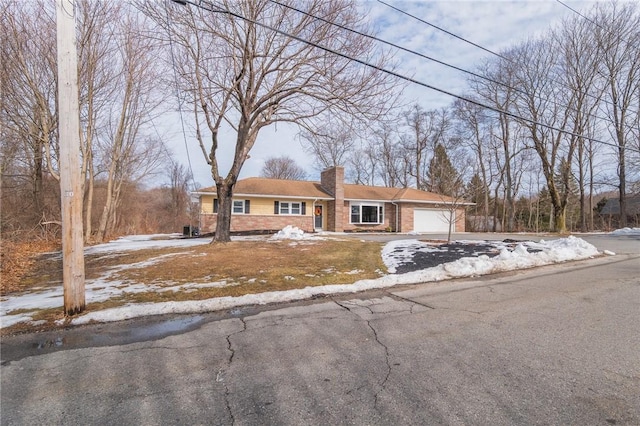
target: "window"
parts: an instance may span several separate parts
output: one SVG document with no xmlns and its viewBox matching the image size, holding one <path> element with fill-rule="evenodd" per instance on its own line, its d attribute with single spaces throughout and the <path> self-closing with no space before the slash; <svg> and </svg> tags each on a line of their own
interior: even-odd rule
<svg viewBox="0 0 640 426">
<path fill-rule="evenodd" d="M 277 201 L 274 201 L 274 214 L 285 215 L 306 215 L 306 202 Z"/>
<path fill-rule="evenodd" d="M 233 213 L 239 214 L 243 214 L 244 212 L 244 201 L 242 200 L 234 200 L 233 203 Z"/>
<path fill-rule="evenodd" d="M 250 212 L 250 200 L 233 200 L 232 203 L 232 213 L 235 214 L 249 214 Z"/>
<path fill-rule="evenodd" d="M 250 214 L 250 200 L 232 200 L 232 214 Z M 213 212 L 214 214 L 218 213 L 219 207 L 219 201 L 216 197 L 213 201 Z"/>
<path fill-rule="evenodd" d="M 356 224 L 380 224 L 384 222 L 383 207 L 383 203 L 351 203 L 351 223 Z"/>
</svg>

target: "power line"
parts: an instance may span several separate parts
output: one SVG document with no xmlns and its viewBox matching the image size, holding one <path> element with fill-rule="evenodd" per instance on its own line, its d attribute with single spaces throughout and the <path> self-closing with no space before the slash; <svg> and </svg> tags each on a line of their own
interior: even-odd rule
<svg viewBox="0 0 640 426">
<path fill-rule="evenodd" d="M 312 14 L 289 5 L 284 4 L 277 0 L 269 0 L 273 3 L 305 15 L 312 18 L 329 24 L 358 35 L 390 46 L 403 51 L 434 62 L 441 65 L 493 83 L 514 91 L 521 94 L 530 95 L 526 91 L 519 89 L 508 84 L 490 77 L 481 75 L 454 65 L 445 62 L 431 57 L 416 51 L 368 34 L 361 32 Z M 560 103 L 554 100 L 550 100 L 539 95 L 534 95 L 538 99 L 558 105 L 576 112 L 581 112 L 571 106 Z M 602 117 L 589 113 L 585 115 L 605 121 L 610 119 Z"/>
<path fill-rule="evenodd" d="M 243 16 L 237 13 L 213 5 L 210 1 L 202 0 L 196 0 L 197 3 L 191 0 L 172 0 L 182 4 L 188 3 L 205 10 L 216 13 L 223 13 L 269 30 L 317 48 L 348 60 L 368 67 L 406 81 L 447 95 L 467 102 L 517 119 L 532 124 L 560 132 L 562 133 L 616 148 L 618 148 L 618 145 L 569 131 L 533 120 L 505 110 L 484 104 L 468 97 L 462 96 L 403 75 L 340 52 L 271 26 Z"/>
<path fill-rule="evenodd" d="M 400 9 L 381 0 L 376 0 L 380 3 L 384 5 L 401 13 L 411 17 L 423 23 L 447 34 L 451 36 L 467 43 L 496 56 L 509 61 L 509 59 L 500 54 L 468 40 L 427 21 L 409 13 Z"/>
<path fill-rule="evenodd" d="M 414 19 L 425 24 L 454 37 L 471 45 L 489 53 L 514 65 L 523 66 L 522 64 L 506 56 L 502 55 L 466 39 L 427 21 L 401 9 L 391 5 L 381 0 L 376 0 L 380 3 L 388 7 Z M 612 102 L 605 99 L 601 99 L 594 95 L 589 93 L 585 93 L 586 96 L 608 104 L 613 105 Z M 547 77 L 548 80 L 556 84 L 561 85 L 571 90 L 573 90 L 569 86 L 552 78 Z"/>
</svg>

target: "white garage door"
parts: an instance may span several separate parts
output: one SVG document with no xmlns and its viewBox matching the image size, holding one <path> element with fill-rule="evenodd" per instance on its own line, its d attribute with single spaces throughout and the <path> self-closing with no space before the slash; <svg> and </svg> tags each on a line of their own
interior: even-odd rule
<svg viewBox="0 0 640 426">
<path fill-rule="evenodd" d="M 447 233 L 449 229 L 449 222 L 448 220 L 450 212 L 446 210 L 430 209 L 414 209 L 414 231 L 417 232 Z M 452 227 L 452 231 L 456 228 Z M 455 213 L 453 218 L 455 219 Z"/>
</svg>

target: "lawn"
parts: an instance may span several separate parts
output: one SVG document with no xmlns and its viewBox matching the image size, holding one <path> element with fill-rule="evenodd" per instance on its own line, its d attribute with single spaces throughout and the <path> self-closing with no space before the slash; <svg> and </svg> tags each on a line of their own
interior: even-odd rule
<svg viewBox="0 0 640 426">
<path fill-rule="evenodd" d="M 379 243 L 348 239 L 327 238 L 295 241 L 291 240 L 243 240 L 220 244 L 204 244 L 186 247 L 151 248 L 132 251 L 110 251 L 85 255 L 85 272 L 87 292 L 87 312 L 133 303 L 198 300 L 227 296 L 233 296 L 332 284 L 348 284 L 359 280 L 377 278 L 387 272 L 380 254 L 383 246 Z M 34 255 L 15 263 L 24 269 L 20 272 L 13 270 L 8 276 L 12 279 L 3 282 L 2 294 L 9 297 L 27 292 L 34 293 L 60 292 L 62 281 L 62 260 L 59 252 Z M 41 330 L 51 327 L 54 320 L 63 319 L 62 306 L 45 306 L 31 316 Z M 33 326 L 22 323 L 2 329 L 2 335 L 15 332 L 26 326 L 33 331 Z M 25 309 L 7 312 L 10 316 Z"/>
</svg>

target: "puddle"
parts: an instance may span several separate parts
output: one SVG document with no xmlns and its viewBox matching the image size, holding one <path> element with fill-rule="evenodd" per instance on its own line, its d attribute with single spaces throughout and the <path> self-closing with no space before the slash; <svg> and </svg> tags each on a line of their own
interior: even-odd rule
<svg viewBox="0 0 640 426">
<path fill-rule="evenodd" d="M 56 349 L 95 346 L 105 346 L 132 343 L 160 339 L 172 335 L 183 333 L 198 328 L 204 320 L 204 316 L 192 316 L 183 318 L 177 318 L 158 322 L 138 323 L 126 323 L 122 325 L 107 327 L 101 327 L 93 333 L 77 332 L 68 333 L 63 337 L 50 337 L 31 344 L 32 349 L 45 352 Z"/>
<path fill-rule="evenodd" d="M 172 335 L 182 333 L 197 328 L 202 322 L 204 318 L 203 316 L 193 316 L 191 317 L 174 319 L 147 325 L 135 327 L 131 331 L 131 336 L 134 340 L 139 341 L 153 340 L 158 339 Z"/>
<path fill-rule="evenodd" d="M 47 339 L 39 342 L 33 343 L 33 347 L 40 350 L 42 349 L 51 348 L 62 347 L 65 343 L 65 338 L 59 337 L 58 337 L 54 339 Z"/>
</svg>

